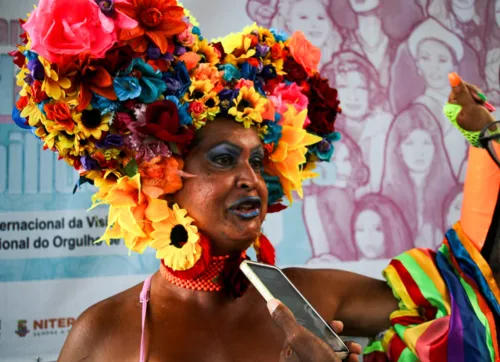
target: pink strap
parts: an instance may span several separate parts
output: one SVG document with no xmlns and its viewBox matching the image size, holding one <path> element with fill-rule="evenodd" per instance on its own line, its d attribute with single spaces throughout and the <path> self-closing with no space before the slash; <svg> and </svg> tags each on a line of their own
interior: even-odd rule
<svg viewBox="0 0 500 362">
<path fill-rule="evenodd" d="M 147 308 L 149 299 L 150 292 L 150 288 L 152 276 L 145 280 L 142 290 L 140 294 L 140 301 L 142 304 L 142 331 L 141 335 L 140 356 L 140 362 L 146 362 L 145 355 L 145 325 L 147 312 Z"/>
</svg>

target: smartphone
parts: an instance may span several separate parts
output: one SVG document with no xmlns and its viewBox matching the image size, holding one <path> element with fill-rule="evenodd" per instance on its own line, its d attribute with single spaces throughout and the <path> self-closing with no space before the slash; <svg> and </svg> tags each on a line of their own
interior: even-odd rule
<svg viewBox="0 0 500 362">
<path fill-rule="evenodd" d="M 264 298 L 266 302 L 272 299 L 278 299 L 291 310 L 299 324 L 306 328 L 333 348 L 339 358 L 344 359 L 348 357 L 349 349 L 341 339 L 298 290 L 280 269 L 277 267 L 250 261 L 243 261 L 240 265 L 241 270 Z"/>
</svg>

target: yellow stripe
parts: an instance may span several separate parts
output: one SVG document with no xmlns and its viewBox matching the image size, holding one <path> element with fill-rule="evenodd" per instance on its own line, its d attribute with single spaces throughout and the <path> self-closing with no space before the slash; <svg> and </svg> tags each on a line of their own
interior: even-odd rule
<svg viewBox="0 0 500 362">
<path fill-rule="evenodd" d="M 393 288 L 393 292 L 396 292 L 405 305 L 409 309 L 417 309 L 417 306 L 410 297 L 404 284 L 401 280 L 395 268 L 390 264 L 384 271 L 386 278 Z"/>
<path fill-rule="evenodd" d="M 396 318 L 405 317 L 409 317 L 407 316 L 414 317 L 421 317 L 420 311 L 415 309 L 411 310 L 397 310 L 391 313 L 390 318 L 391 320 Z"/>
<path fill-rule="evenodd" d="M 426 331 L 431 325 L 433 321 L 429 321 L 422 324 L 407 328 L 404 333 L 403 339 L 408 348 L 416 355 L 417 355 L 416 349 L 416 345 L 418 340 Z"/>
<path fill-rule="evenodd" d="M 413 249 L 407 252 L 409 253 L 415 261 L 425 273 L 433 282 L 435 286 L 441 297 L 441 300 L 447 312 L 447 314 L 451 314 L 451 309 L 449 296 L 445 282 L 438 270 L 434 261 L 432 260 L 419 249 Z"/>
<path fill-rule="evenodd" d="M 386 353 L 389 349 L 390 343 L 392 339 L 395 334 L 395 331 L 391 328 L 385 333 L 381 342 L 382 345 L 385 352 L 386 350 Z"/>
</svg>

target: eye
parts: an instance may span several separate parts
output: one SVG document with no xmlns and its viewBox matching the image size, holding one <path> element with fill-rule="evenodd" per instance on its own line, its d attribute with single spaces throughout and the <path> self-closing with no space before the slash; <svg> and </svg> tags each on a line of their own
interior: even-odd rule
<svg viewBox="0 0 500 362">
<path fill-rule="evenodd" d="M 263 159 L 260 157 L 254 157 L 250 160 L 250 164 L 251 166 L 254 170 L 258 170 L 260 172 L 262 171 L 263 163 Z"/>
<path fill-rule="evenodd" d="M 213 161 L 216 165 L 223 167 L 227 167 L 233 165 L 234 161 L 234 158 L 230 155 L 226 154 L 227 155 L 221 155 L 214 158 Z"/>
</svg>

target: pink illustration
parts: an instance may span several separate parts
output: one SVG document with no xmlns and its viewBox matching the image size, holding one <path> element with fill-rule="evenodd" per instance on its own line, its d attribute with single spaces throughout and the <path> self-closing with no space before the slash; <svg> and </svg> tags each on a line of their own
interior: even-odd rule
<svg viewBox="0 0 500 362">
<path fill-rule="evenodd" d="M 463 198 L 463 189 L 464 185 L 461 183 L 459 183 L 450 189 L 443 202 L 443 219 L 444 223 L 443 226 L 443 230 L 446 230 L 453 226 L 460 218 L 461 209 Z"/>
<path fill-rule="evenodd" d="M 485 69 L 484 69 L 486 84 L 486 90 L 491 103 L 498 107 L 500 106 L 500 79 L 499 81 L 500 73 L 500 1 L 490 1 L 486 26 L 487 30 L 486 35 L 486 40 L 487 50 L 485 60 Z"/>
<path fill-rule="evenodd" d="M 348 136 L 344 135 L 342 140 L 335 144 L 334 162 L 329 164 L 320 164 L 318 170 L 320 177 L 312 180 L 309 186 L 304 188 L 305 196 L 303 202 L 303 213 L 306 228 L 312 248 L 313 257 L 319 257 L 325 254 L 342 261 L 357 260 L 357 250 L 352 240 L 350 222 L 355 206 L 355 190 L 367 184 L 369 177 L 369 171 L 363 160 L 361 150 L 357 144 Z"/>
<path fill-rule="evenodd" d="M 449 190 L 456 182 L 443 142 L 443 136 L 439 125 L 433 118 L 429 118 L 426 109 L 421 105 L 417 105 L 402 112 L 393 123 L 388 134 L 385 156 L 385 162 L 382 183 L 382 193 L 394 201 L 404 213 L 417 247 L 428 247 L 432 248 L 440 243 L 442 235 L 443 216 L 440 208 Z"/>
<path fill-rule="evenodd" d="M 331 0 L 248 0 L 247 5 L 247 10 L 248 14 L 253 20 L 262 25 L 283 30 L 290 34 L 296 31 L 302 31 L 311 42 L 322 50 L 322 57 L 321 64 L 329 61 L 334 53 L 336 53 L 340 48 L 342 40 L 338 26 L 334 22 L 328 12 Z"/>
<path fill-rule="evenodd" d="M 378 194 L 369 194 L 364 196 L 357 202 L 351 221 L 352 240 L 354 241 L 357 251 L 357 260 L 391 258 L 413 247 L 413 241 L 410 230 L 400 208 L 390 199 Z"/>
<path fill-rule="evenodd" d="M 322 71 L 323 75 L 329 78 L 331 85 L 336 87 L 342 100 L 342 115 L 340 115 L 337 130 L 353 139 L 357 144 L 361 146 L 364 163 L 370 168 L 370 182 L 364 187 L 357 190 L 356 195 L 372 192 L 379 192 L 383 165 L 380 161 L 380 151 L 384 150 L 387 132 L 394 116 L 384 110 L 385 96 L 380 93 L 380 86 L 378 74 L 374 66 L 359 54 L 351 51 L 344 51 L 336 54 L 330 63 L 325 66 Z"/>
</svg>

